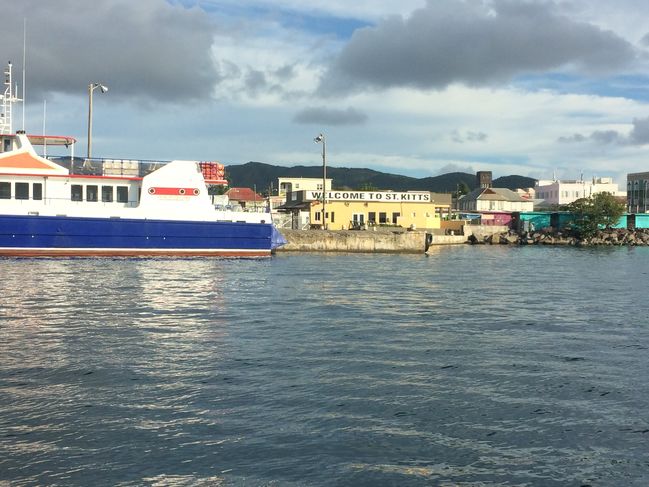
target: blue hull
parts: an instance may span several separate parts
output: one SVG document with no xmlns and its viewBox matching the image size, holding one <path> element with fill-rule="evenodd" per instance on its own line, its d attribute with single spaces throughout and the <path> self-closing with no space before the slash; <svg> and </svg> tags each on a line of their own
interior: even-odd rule
<svg viewBox="0 0 649 487">
<path fill-rule="evenodd" d="M 211 255 L 234 256 L 267 256 L 282 239 L 272 224 L 225 222 L 147 220 L 135 219 L 31 216 L 14 216 L 0 215 L 0 255 L 37 255 L 41 256 L 70 255 Z"/>
</svg>

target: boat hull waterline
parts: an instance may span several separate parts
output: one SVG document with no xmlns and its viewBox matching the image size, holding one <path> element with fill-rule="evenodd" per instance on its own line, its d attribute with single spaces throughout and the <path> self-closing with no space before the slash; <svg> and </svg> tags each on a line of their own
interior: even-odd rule
<svg viewBox="0 0 649 487">
<path fill-rule="evenodd" d="M 230 222 L 180 221 L 115 218 L 107 218 L 0 215 L 0 256 L 32 256 L 36 257 L 77 256 L 120 256 L 127 257 L 148 256 L 265 257 L 270 256 L 280 235 L 272 224 L 255 224 Z"/>
</svg>

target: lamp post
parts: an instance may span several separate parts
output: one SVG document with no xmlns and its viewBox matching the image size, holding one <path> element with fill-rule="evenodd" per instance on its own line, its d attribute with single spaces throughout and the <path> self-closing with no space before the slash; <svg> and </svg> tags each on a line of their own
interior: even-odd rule
<svg viewBox="0 0 649 487">
<path fill-rule="evenodd" d="M 322 152 L 323 172 L 323 176 L 322 209 L 322 215 L 323 229 L 327 228 L 325 217 L 326 219 L 326 155 L 326 140 L 324 134 L 321 133 L 313 139 L 315 143 L 322 143 Z"/>
<path fill-rule="evenodd" d="M 88 85 L 89 108 L 88 111 L 88 126 L 87 149 L 87 157 L 88 161 L 91 157 L 92 141 L 92 120 L 93 98 L 93 94 L 94 90 L 99 89 L 101 93 L 105 93 L 109 90 L 105 85 L 95 82 Z"/>
</svg>

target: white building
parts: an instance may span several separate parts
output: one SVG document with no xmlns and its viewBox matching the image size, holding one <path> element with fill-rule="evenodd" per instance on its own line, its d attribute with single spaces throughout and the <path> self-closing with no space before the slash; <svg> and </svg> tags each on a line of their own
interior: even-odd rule
<svg viewBox="0 0 649 487">
<path fill-rule="evenodd" d="M 458 202 L 460 211 L 483 212 L 511 212 L 532 211 L 534 202 L 522 197 L 518 193 L 506 188 L 476 188 L 475 190 L 460 198 Z"/>
<path fill-rule="evenodd" d="M 587 198 L 598 193 L 608 192 L 615 196 L 625 196 L 626 192 L 619 190 L 617 183 L 614 183 L 612 178 L 608 177 L 599 177 L 589 181 L 585 180 L 538 180 L 534 188 L 536 198 L 539 202 L 537 207 L 549 207 L 569 204 L 581 198 Z"/>
<path fill-rule="evenodd" d="M 278 195 L 285 198 L 287 193 L 301 191 L 322 191 L 323 178 L 313 178 L 291 177 L 278 177 Z M 326 191 L 331 191 L 332 179 L 328 178 L 326 180 Z"/>
<path fill-rule="evenodd" d="M 310 224 L 308 212 L 298 215 L 294 215 L 278 212 L 277 209 L 287 203 L 287 195 L 292 194 L 296 194 L 301 191 L 322 191 L 323 183 L 323 178 L 287 177 L 278 177 L 278 195 L 269 197 L 269 204 L 275 225 L 279 228 L 308 228 Z M 331 191 L 332 187 L 332 179 L 328 177 L 325 181 L 327 191 Z"/>
</svg>

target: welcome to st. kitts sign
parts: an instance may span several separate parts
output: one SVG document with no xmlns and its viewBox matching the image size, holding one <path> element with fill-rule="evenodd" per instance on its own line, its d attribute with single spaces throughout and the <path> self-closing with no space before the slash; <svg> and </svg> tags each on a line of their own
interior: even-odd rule
<svg viewBox="0 0 649 487">
<path fill-rule="evenodd" d="M 428 192 L 378 192 L 356 191 L 328 191 L 326 195 L 326 200 L 333 201 L 357 201 L 374 202 L 378 201 L 395 202 L 431 202 L 431 194 Z M 306 200 L 322 200 L 322 191 L 306 191 Z"/>
</svg>

